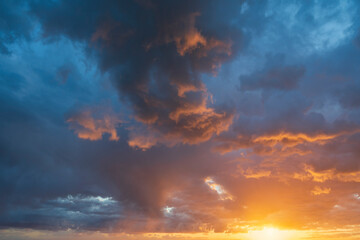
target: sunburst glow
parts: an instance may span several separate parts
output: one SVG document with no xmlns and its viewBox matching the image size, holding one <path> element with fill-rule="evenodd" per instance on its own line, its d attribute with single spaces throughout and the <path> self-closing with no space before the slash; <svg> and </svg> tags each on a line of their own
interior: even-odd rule
<svg viewBox="0 0 360 240">
<path fill-rule="evenodd" d="M 265 227 L 261 230 L 259 230 L 249 231 L 248 236 L 249 236 L 249 240 L 294 240 L 299 239 L 299 235 L 300 234 L 295 231 L 285 230 L 281 230 L 276 228 L 270 227 Z"/>
</svg>

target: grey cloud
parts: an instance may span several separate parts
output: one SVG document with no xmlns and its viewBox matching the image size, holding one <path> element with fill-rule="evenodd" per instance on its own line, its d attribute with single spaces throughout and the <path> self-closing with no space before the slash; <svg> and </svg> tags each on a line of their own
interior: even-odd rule
<svg viewBox="0 0 360 240">
<path fill-rule="evenodd" d="M 22 13 L 27 10 L 28 5 L 26 1 L 18 0 L 14 1 L 5 1 L 0 3 L 0 54 L 11 54 L 11 50 L 8 46 L 22 39 L 30 39 L 31 32 L 33 28 L 33 23 L 30 19 L 28 15 Z"/>
<path fill-rule="evenodd" d="M 255 72 L 250 75 L 240 76 L 240 88 L 242 91 L 257 90 L 292 90 L 297 88 L 299 83 L 301 79 L 305 73 L 305 67 L 300 65 L 300 66 L 286 64 L 285 60 L 283 55 L 267 55 L 266 60 L 264 67 L 260 70 Z"/>
<path fill-rule="evenodd" d="M 244 90 L 269 89 L 290 90 L 296 88 L 300 79 L 303 75 L 306 70 L 302 67 L 294 66 L 285 66 L 283 67 L 270 69 L 265 71 L 259 72 L 253 75 L 241 77 L 241 90 Z"/>
</svg>

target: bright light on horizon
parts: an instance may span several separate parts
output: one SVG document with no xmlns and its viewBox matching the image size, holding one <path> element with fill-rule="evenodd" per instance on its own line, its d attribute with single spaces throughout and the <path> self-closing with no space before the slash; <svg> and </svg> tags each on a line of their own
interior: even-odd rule
<svg viewBox="0 0 360 240">
<path fill-rule="evenodd" d="M 298 236 L 299 238 L 297 231 L 287 230 L 281 230 L 276 228 L 270 227 L 265 227 L 261 230 L 255 230 L 249 231 L 248 236 L 249 236 L 249 240 L 292 240 L 299 239 Z"/>
</svg>

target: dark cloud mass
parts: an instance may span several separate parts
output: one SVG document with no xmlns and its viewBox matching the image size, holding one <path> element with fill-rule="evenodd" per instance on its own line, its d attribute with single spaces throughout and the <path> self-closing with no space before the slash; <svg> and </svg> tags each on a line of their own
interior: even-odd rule
<svg viewBox="0 0 360 240">
<path fill-rule="evenodd" d="M 54 38 L 63 35 L 76 41 L 85 42 L 90 53 L 96 55 L 101 71 L 110 73 L 114 86 L 119 89 L 120 97 L 131 102 L 137 120 L 148 125 L 150 131 L 155 131 L 167 138 L 188 143 L 195 143 L 207 140 L 214 134 L 218 134 L 226 130 L 232 121 L 232 112 L 227 109 L 217 109 L 209 106 L 209 95 L 201 79 L 201 73 L 214 74 L 224 61 L 228 60 L 235 55 L 241 44 L 241 30 L 226 31 L 227 26 L 225 22 L 223 28 L 206 30 L 201 33 L 202 26 L 197 24 L 198 20 L 209 11 L 219 2 L 209 2 L 207 8 L 203 2 L 185 2 L 171 3 L 167 1 L 150 3 L 126 1 L 110 1 L 104 4 L 97 1 L 90 1 L 85 4 L 80 1 L 65 1 L 42 4 L 33 3 L 32 13 L 40 20 L 44 31 L 43 35 L 47 38 Z"/>
<path fill-rule="evenodd" d="M 81 233 L 98 234 L 126 233 L 125 240 L 136 234 L 137 239 L 154 239 L 148 233 L 198 233 L 215 234 L 250 233 L 267 226 L 305 231 L 349 229 L 359 232 L 360 134 L 360 51 L 359 47 L 360 9 L 357 1 L 225 1 L 141 1 L 89 0 L 23 1 L 0 1 L 0 239 L 6 239 L 18 229 L 29 229 L 13 239 L 32 239 L 45 229 L 55 236 L 61 231 Z"/>
<path fill-rule="evenodd" d="M 272 65 L 276 64 L 281 64 L 283 61 L 281 56 L 269 56 L 268 62 L 265 70 L 260 71 L 250 76 L 240 77 L 241 81 L 241 90 L 245 91 L 248 90 L 269 89 L 286 90 L 290 90 L 294 89 L 298 87 L 298 83 L 303 76 L 305 72 L 305 68 L 302 66 L 285 65 L 275 66 Z"/>
</svg>

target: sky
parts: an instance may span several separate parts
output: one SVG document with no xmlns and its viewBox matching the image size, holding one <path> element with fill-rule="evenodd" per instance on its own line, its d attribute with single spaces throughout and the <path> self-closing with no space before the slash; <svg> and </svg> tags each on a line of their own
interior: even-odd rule
<svg viewBox="0 0 360 240">
<path fill-rule="evenodd" d="M 156 0 L 26 0 L 3 0 L 0 6 L 0 240 L 118 239 L 125 240 L 177 240 L 234 239 L 241 240 L 360 239 L 360 2 L 356 0 L 286 0 L 186 0 L 178 1 Z"/>
</svg>

